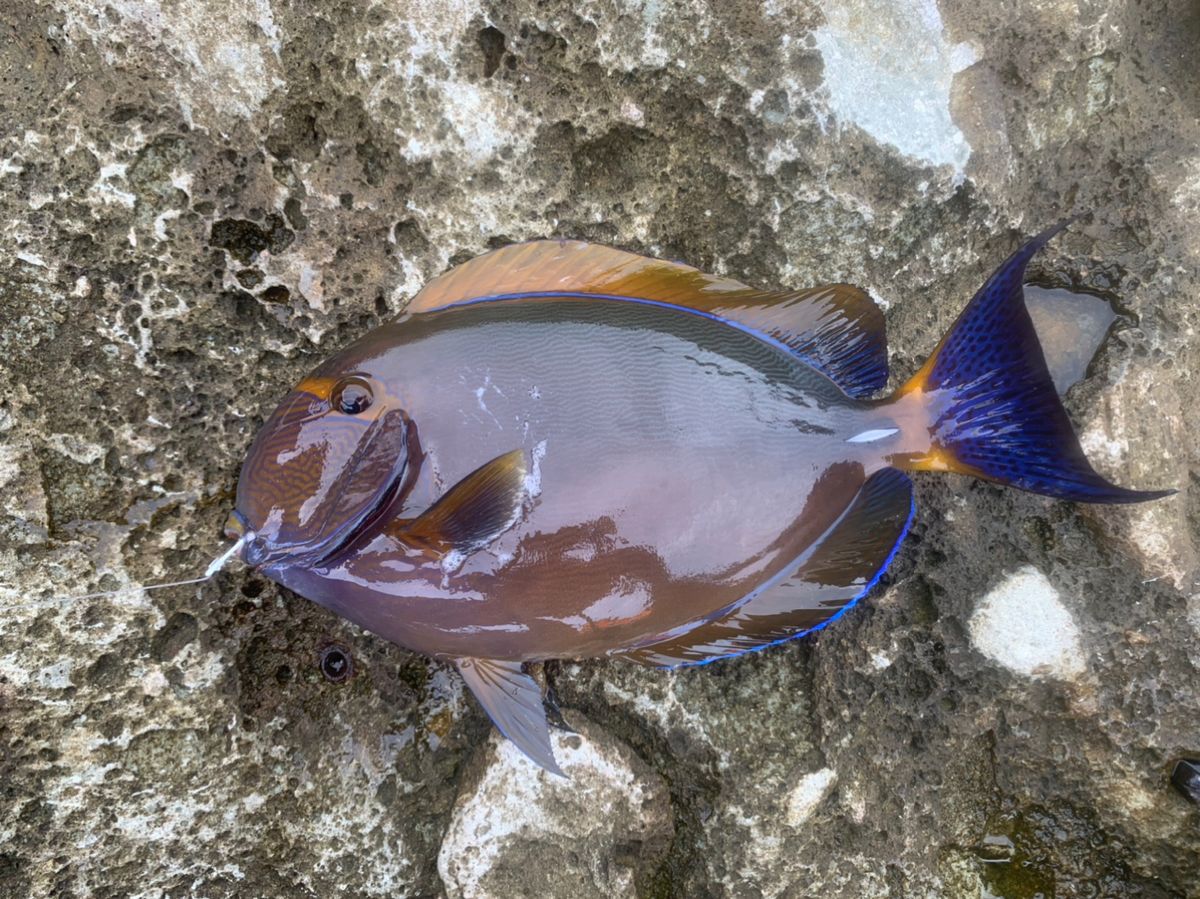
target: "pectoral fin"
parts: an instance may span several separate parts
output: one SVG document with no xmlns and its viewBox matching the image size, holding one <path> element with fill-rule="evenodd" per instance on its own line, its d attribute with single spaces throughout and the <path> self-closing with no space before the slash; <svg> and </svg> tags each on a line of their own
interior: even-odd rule
<svg viewBox="0 0 1200 899">
<path fill-rule="evenodd" d="M 464 657 L 456 659 L 455 663 L 463 678 L 498 729 L 535 763 L 551 773 L 566 777 L 556 762 L 550 741 L 547 719 L 540 686 L 529 676 L 523 673 L 521 663 L 515 662 Z"/>
<path fill-rule="evenodd" d="M 520 514 L 526 497 L 526 464 L 523 450 L 517 449 L 493 459 L 458 482 L 417 518 L 397 521 L 388 530 L 394 536 L 408 544 L 428 551 L 438 556 L 451 552 L 468 553 L 485 545 L 513 524 Z"/>
</svg>

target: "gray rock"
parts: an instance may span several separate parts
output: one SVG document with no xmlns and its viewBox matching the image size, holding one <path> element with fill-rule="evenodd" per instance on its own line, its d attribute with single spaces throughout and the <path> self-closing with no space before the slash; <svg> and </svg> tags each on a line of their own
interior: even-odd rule
<svg viewBox="0 0 1200 899">
<path fill-rule="evenodd" d="M 1200 80 L 1194 62 L 1200 19 L 1185 1 L 987 4 L 957 0 L 831 0 L 815 3 L 476 0 L 148 3 L 137 0 L 8 0 L 0 14 L 0 808 L 0 895 L 526 895 L 578 886 L 650 896 L 1184 896 L 1200 894 L 1198 812 L 1169 782 L 1175 761 L 1200 754 L 1200 448 Z M 1037 259 L 1036 280 L 1110 297 L 1119 317 L 1066 401 L 1096 465 L 1125 485 L 1180 487 L 1178 497 L 1129 509 L 1072 506 L 953 477 L 920 477 L 916 528 L 882 588 L 820 635 L 754 656 L 669 675 L 610 662 L 550 663 L 549 677 L 613 778 L 591 771 L 579 796 L 520 779 L 483 715 L 451 670 L 379 641 L 241 569 L 198 584 L 143 594 L 141 585 L 196 576 L 216 553 L 242 453 L 278 397 L 321 358 L 400 310 L 426 279 L 496 244 L 548 235 L 587 238 L 694 264 L 767 287 L 849 279 L 867 287 L 887 309 L 894 384 L 911 375 L 991 268 L 1025 236 L 1077 210 L 1090 213 Z M 564 826 L 497 841 L 486 867 L 466 847 L 468 822 L 493 822 L 523 795 Z M 320 652 L 333 642 L 351 649 L 355 675 L 333 684 L 319 670 Z M 70 603 L 60 596 L 121 589 L 116 596 Z"/>
<path fill-rule="evenodd" d="M 650 875 L 672 838 L 672 817 L 664 780 L 626 747 L 594 725 L 572 717 L 573 734 L 555 732 L 553 741 L 557 760 L 569 780 L 538 769 L 509 742 L 496 735 L 487 743 L 485 769 L 457 801 L 438 858 L 439 873 L 450 899 L 522 895 L 596 897 L 636 896 L 635 884 Z"/>
</svg>

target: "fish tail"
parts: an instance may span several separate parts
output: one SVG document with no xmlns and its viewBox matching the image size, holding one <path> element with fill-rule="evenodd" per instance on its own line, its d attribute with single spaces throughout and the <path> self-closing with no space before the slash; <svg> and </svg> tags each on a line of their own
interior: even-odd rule
<svg viewBox="0 0 1200 899">
<path fill-rule="evenodd" d="M 972 300 L 920 370 L 893 398 L 892 409 L 919 424 L 909 429 L 903 450 L 889 457 L 890 465 L 912 471 L 953 471 L 1065 500 L 1102 503 L 1132 503 L 1168 496 L 1176 491 L 1135 491 L 1116 486 L 1094 471 L 1086 458 L 1053 383 L 1024 300 L 1022 285 L 1028 260 L 1073 219 L 1047 229 L 1020 248 L 999 267 Z"/>
</svg>

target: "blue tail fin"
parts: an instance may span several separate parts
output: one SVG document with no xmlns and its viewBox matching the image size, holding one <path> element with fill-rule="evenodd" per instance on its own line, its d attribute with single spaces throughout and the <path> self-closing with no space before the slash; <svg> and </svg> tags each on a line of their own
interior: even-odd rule
<svg viewBox="0 0 1200 899">
<path fill-rule="evenodd" d="M 1081 448 L 1068 417 L 1058 397 L 1023 298 L 1022 284 L 1026 267 L 1032 256 L 1069 223 L 1071 219 L 1041 233 L 1019 249 L 995 272 L 969 304 L 919 372 L 896 395 L 920 394 L 933 445 L 927 450 L 892 459 L 893 465 L 910 470 L 953 470 L 1059 499 L 1105 503 L 1132 503 L 1164 497 L 1175 491 L 1133 491 L 1111 484 L 1092 469 Z"/>
</svg>

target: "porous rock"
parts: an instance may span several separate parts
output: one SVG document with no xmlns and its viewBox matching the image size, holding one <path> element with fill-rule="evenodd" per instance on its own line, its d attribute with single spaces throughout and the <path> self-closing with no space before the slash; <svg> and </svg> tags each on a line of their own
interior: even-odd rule
<svg viewBox="0 0 1200 899">
<path fill-rule="evenodd" d="M 592 897 L 634 897 L 639 879 L 645 881 L 672 839 L 672 817 L 665 781 L 629 749 L 595 726 L 572 717 L 573 733 L 556 733 L 552 742 L 565 778 L 538 769 L 509 742 L 494 736 L 488 743 L 483 773 L 457 800 L 439 855 L 439 872 L 450 899 L 516 895 Z"/>
<path fill-rule="evenodd" d="M 1169 782 L 1173 762 L 1200 753 L 1200 533 L 1200 152 L 1199 14 L 1186 0 L 988 3 L 965 0 L 821 0 L 817 2 L 582 0 L 201 0 L 7 0 L 0 14 L 0 895 L 398 896 L 544 895 L 550 870 L 587 887 L 656 897 L 1175 896 L 1200 894 L 1196 809 Z M 1095 465 L 1123 485 L 1179 488 L 1176 497 L 1130 509 L 1069 505 L 951 476 L 920 476 L 913 535 L 880 588 L 821 635 L 750 657 L 669 674 L 611 662 L 551 663 L 547 674 L 596 755 L 579 794 L 523 778 L 489 725 L 452 670 L 375 639 L 243 569 L 206 583 L 141 594 L 139 585 L 197 575 L 217 552 L 241 456 L 278 396 L 323 357 L 399 311 L 426 279 L 492 246 L 541 236 L 582 237 L 689 263 L 766 287 L 856 281 L 886 306 L 894 385 L 913 373 L 983 278 L 1024 237 L 1076 211 L 1087 214 L 1037 258 L 1032 275 L 1047 286 L 1087 289 L 1110 300 L 1118 319 L 1066 401 Z M 577 822 L 496 840 L 476 878 L 462 834 L 516 796 Z M 1037 572 L 1034 597 L 1052 597 L 1068 643 L 1031 633 L 1032 656 L 995 593 L 1017 572 Z M 336 684 L 320 673 L 321 651 L 333 642 L 351 651 L 354 675 Z M 119 595 L 69 604 L 57 596 L 122 588 Z M 635 796 L 650 797 L 651 820 L 634 814 Z"/>
</svg>

